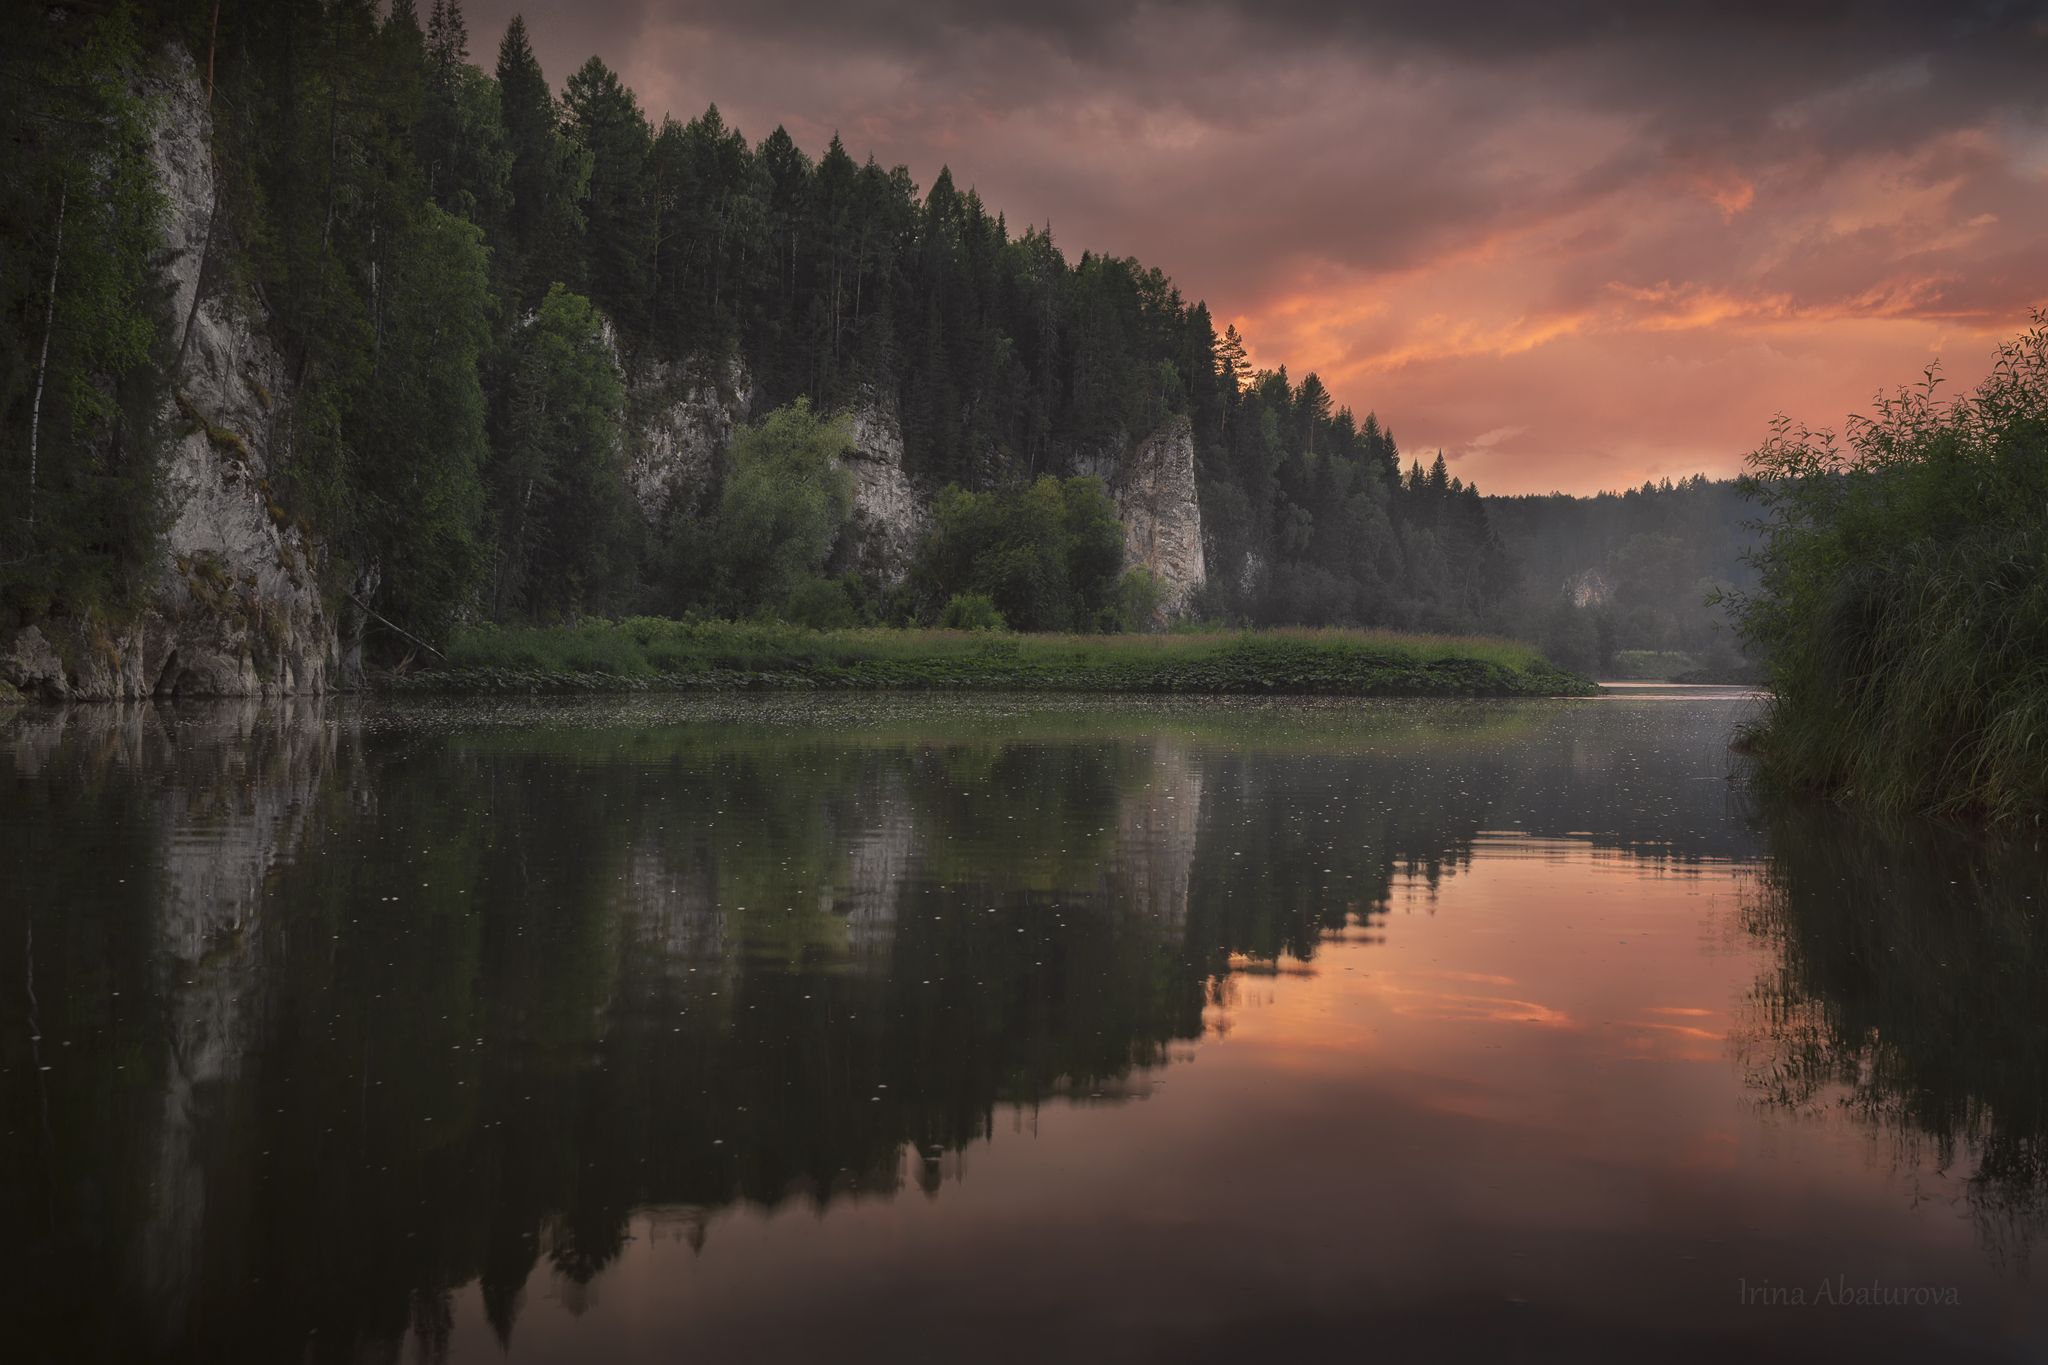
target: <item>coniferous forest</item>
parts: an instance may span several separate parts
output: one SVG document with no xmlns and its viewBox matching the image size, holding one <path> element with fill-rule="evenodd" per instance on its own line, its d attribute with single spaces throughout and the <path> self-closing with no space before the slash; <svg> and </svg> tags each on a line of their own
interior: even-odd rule
<svg viewBox="0 0 2048 1365">
<path fill-rule="evenodd" d="M 11 492 L 0 534 L 0 595 L 13 620 L 120 611 L 147 590 L 162 518 L 158 447 L 180 421 L 235 443 L 167 389 L 185 331 L 152 267 L 165 208 L 147 154 L 152 111 L 137 75 L 171 46 L 192 54 L 212 117 L 215 194 L 199 288 L 260 318 L 285 357 L 291 430 L 268 468 L 265 498 L 323 545 L 322 583 L 430 640 L 467 621 L 553 621 L 633 613 L 933 624 L 987 596 L 1014 625 L 1091 630 L 1133 623 L 1152 588 L 1084 549 L 1099 508 L 1044 519 L 1051 542 L 973 552 L 970 523 L 1015 529 L 1031 505 L 1100 499 L 1072 476 L 1180 417 L 1191 431 L 1208 582 L 1182 613 L 1197 620 L 1517 633 L 1572 667 L 1599 670 L 1631 650 L 1731 661 L 1709 591 L 1742 580 L 1743 513 L 1732 483 L 1665 484 L 1604 498 L 1484 498 L 1436 453 L 1403 451 L 1388 421 L 1339 405 L 1318 375 L 1252 368 L 1243 339 L 1161 273 L 1127 257 L 1063 250 L 1048 227 L 1014 224 L 942 169 L 928 187 L 838 141 L 806 150 L 779 127 L 753 140 L 718 113 L 655 121 L 599 55 L 572 72 L 543 72 L 519 19 L 501 35 L 471 34 L 458 0 L 171 0 L 167 4 L 15 6 L 5 24 L 4 258 L 0 258 L 0 478 Z M 627 474 L 628 374 L 744 375 L 757 430 L 736 444 L 725 491 L 646 514 Z M 838 546 L 850 512 L 827 415 L 881 407 L 900 424 L 904 468 L 937 509 L 911 574 L 893 584 L 862 575 Z"/>
</svg>

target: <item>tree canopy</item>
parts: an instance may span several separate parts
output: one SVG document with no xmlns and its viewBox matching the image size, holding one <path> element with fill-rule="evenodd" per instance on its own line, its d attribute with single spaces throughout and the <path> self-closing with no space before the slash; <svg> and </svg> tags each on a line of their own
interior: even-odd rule
<svg viewBox="0 0 2048 1365">
<path fill-rule="evenodd" d="M 900 424 L 906 473 L 939 499 L 940 534 L 909 593 L 857 581 L 843 594 L 863 619 L 932 619 L 952 594 L 988 595 L 1013 627 L 1087 628 L 1111 618 L 1117 583 L 1111 502 L 1071 476 L 1104 469 L 1171 417 L 1190 423 L 1209 577 L 1197 614 L 1247 623 L 1362 624 L 1445 630 L 1521 630 L 1555 604 L 1555 564 L 1525 561 L 1549 530 L 1503 541 L 1501 513 L 1439 453 L 1408 458 L 1383 420 L 1342 406 L 1320 376 L 1254 366 L 1248 341 L 1159 272 L 1125 256 L 1064 252 L 1047 224 L 1014 228 L 941 167 L 928 188 L 833 139 L 809 150 L 779 126 L 751 141 L 710 102 L 695 118 L 653 121 L 601 55 L 552 85 L 517 17 L 480 68 L 460 0 L 398 0 L 168 0 L 145 11 L 117 7 L 74 25 L 25 11 L 7 19 L 8 164 L 0 210 L 16 250 L 0 262 L 0 299 L 12 323 L 0 345 L 0 471 L 22 495 L 5 520 L 0 588 L 18 608 L 122 590 L 147 562 L 156 515 L 153 451 L 173 336 L 151 265 L 162 210 L 150 181 L 136 72 L 166 40 L 201 54 L 213 108 L 222 261 L 206 282 L 270 321 L 292 377 L 290 436 L 270 472 L 276 498 L 323 537 L 334 582 L 374 586 L 381 607 L 430 636 L 461 615 L 554 619 L 591 611 L 774 610 L 838 562 L 827 531 L 847 518 L 822 448 L 844 438 L 820 414 L 881 408 Z M 763 427 L 723 457 L 700 516 L 634 517 L 628 469 L 630 376 L 737 362 Z M 1716 574 L 1721 555 L 1687 548 L 1727 525 L 1702 519 L 1617 557 L 1675 593 Z M 1676 638 L 1691 629 L 1631 608 L 1614 616 L 1609 635 Z M 1516 527 L 1565 525 L 1578 513 L 1540 502 L 1511 510 Z"/>
</svg>

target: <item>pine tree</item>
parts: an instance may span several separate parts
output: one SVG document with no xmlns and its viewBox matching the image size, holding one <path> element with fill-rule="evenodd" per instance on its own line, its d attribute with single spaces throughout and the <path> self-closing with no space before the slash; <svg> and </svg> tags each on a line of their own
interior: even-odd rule
<svg viewBox="0 0 2048 1365">
<path fill-rule="evenodd" d="M 1233 322 L 1227 326 L 1223 337 L 1216 350 L 1216 363 L 1230 397 L 1234 397 L 1242 392 L 1251 374 L 1246 348 L 1236 326 Z"/>
<path fill-rule="evenodd" d="M 1296 407 L 1301 427 L 1305 451 L 1312 456 L 1315 451 L 1315 439 L 1318 428 L 1329 420 L 1332 401 L 1329 393 L 1317 374 L 1310 372 L 1303 380 L 1296 394 Z"/>
<path fill-rule="evenodd" d="M 584 277 L 581 256 L 584 224 L 579 204 L 588 191 L 591 157 L 563 133 L 563 117 L 531 48 L 523 18 L 514 16 L 501 43 L 496 70 L 502 119 L 510 161 L 507 248 L 499 269 L 517 311 L 536 305 L 553 281 L 576 287 Z"/>
<path fill-rule="evenodd" d="M 649 165 L 653 137 L 633 95 L 603 61 L 593 56 L 569 79 L 565 101 L 573 134 L 591 160 L 588 186 L 581 205 L 584 214 L 586 275 L 590 296 L 629 337 L 646 337 L 650 322 L 648 301 L 653 288 L 657 224 L 650 195 Z"/>
<path fill-rule="evenodd" d="M 455 69 L 468 61 L 468 42 L 466 22 L 462 10 L 461 0 L 434 0 L 426 32 L 427 52 L 436 72 L 444 79 L 451 79 Z"/>
</svg>

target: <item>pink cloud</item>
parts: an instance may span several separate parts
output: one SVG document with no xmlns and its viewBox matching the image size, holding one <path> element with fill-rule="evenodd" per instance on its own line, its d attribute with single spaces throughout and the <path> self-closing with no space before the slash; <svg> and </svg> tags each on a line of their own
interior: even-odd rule
<svg viewBox="0 0 2048 1365">
<path fill-rule="evenodd" d="M 1063 248 L 1137 255 L 1242 328 L 1257 362 L 1320 373 L 1343 404 L 1377 411 L 1414 454 L 1440 447 L 1488 491 L 1587 490 L 1694 472 L 1733 473 L 1777 410 L 1829 425 L 1938 357 L 1954 382 L 1971 382 L 2048 286 L 2048 34 L 1940 10 L 1769 12 L 1647 8 L 1598 26 L 1498 2 L 1439 17 L 1410 6 L 1063 3 L 1025 9 L 969 1 L 853 7 L 775 0 L 748 7 L 590 0 L 525 8 L 544 63 L 557 81 L 594 49 L 618 66 L 651 114 L 687 117 L 711 102 L 756 140 L 781 122 L 815 152 L 832 133 L 929 184 L 943 163 L 1014 225 L 1050 223 Z M 487 61 L 511 5 L 471 3 L 478 59 Z"/>
</svg>

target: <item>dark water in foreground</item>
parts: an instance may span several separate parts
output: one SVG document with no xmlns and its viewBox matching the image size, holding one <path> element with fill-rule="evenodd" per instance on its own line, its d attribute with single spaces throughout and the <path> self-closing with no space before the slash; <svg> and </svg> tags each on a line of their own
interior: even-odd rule
<svg viewBox="0 0 2048 1365">
<path fill-rule="evenodd" d="M 0 725 L 0 1353 L 17 1360 L 1541 1359 L 2038 1359 L 2048 1352 L 2048 863 L 1925 829 L 1888 833 L 1815 812 L 1752 812 L 1724 781 L 1740 697 L 1698 693 L 1523 704 L 776 699 L 107 709 L 28 713 Z"/>
</svg>

